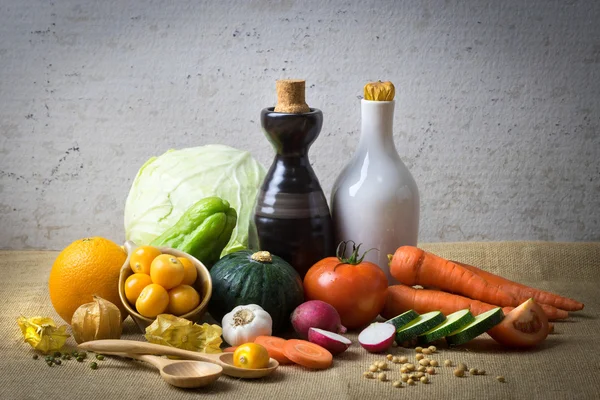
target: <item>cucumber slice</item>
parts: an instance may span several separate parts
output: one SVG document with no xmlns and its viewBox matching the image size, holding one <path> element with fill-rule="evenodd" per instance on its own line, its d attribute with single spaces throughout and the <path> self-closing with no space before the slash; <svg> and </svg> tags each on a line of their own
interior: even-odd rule
<svg viewBox="0 0 600 400">
<path fill-rule="evenodd" d="M 469 309 L 464 309 L 455 312 L 447 316 L 445 321 L 432 329 L 418 336 L 417 339 L 418 343 L 422 345 L 436 341 L 454 332 L 472 322 L 476 319 L 472 314 Z"/>
<path fill-rule="evenodd" d="M 396 330 L 401 328 L 405 325 L 412 321 L 419 316 L 419 314 L 413 310 L 409 310 L 385 322 L 388 323 L 392 324 L 395 326 Z"/>
<path fill-rule="evenodd" d="M 445 316 L 439 311 L 433 311 L 428 313 L 422 314 L 407 324 L 397 330 L 396 337 L 396 341 L 399 345 L 404 342 L 414 340 L 419 335 L 431 329 L 445 321 Z"/>
<path fill-rule="evenodd" d="M 492 328 L 501 322 L 504 317 L 504 313 L 500 307 L 498 307 L 476 316 L 474 321 L 446 336 L 446 340 L 449 345 L 452 346 L 463 344 L 471 340 Z"/>
</svg>

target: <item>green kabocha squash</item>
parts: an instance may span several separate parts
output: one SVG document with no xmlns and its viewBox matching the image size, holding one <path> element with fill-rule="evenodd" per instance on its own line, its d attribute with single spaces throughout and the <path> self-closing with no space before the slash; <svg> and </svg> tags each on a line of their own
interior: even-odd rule
<svg viewBox="0 0 600 400">
<path fill-rule="evenodd" d="M 208 306 L 208 310 L 212 317 L 219 321 L 235 307 L 240 305 L 255 304 L 260 306 L 271 315 L 273 322 L 273 333 L 284 332 L 290 325 L 290 315 L 296 307 L 304 301 L 302 281 L 299 275 L 291 265 L 281 258 L 264 251 L 254 252 L 250 250 L 242 250 L 222 257 L 210 270 L 213 286 L 212 296 Z"/>
</svg>

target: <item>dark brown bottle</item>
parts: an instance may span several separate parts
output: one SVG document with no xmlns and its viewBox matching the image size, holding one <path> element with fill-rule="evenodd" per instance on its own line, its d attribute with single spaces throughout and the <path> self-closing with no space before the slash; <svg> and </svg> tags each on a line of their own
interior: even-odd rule
<svg viewBox="0 0 600 400">
<path fill-rule="evenodd" d="M 309 162 L 308 150 L 319 134 L 322 126 L 323 116 L 320 110 L 312 108 L 307 112 L 297 113 L 276 112 L 274 108 L 266 108 L 261 111 L 261 123 L 264 133 L 275 149 L 275 157 L 257 196 L 254 215 L 250 222 L 249 242 L 251 248 L 265 250 L 281 257 L 290 263 L 299 273 L 302 278 L 311 266 L 322 258 L 334 255 L 333 226 L 327 202 L 318 180 Z M 302 81 L 302 99 L 304 82 Z"/>
</svg>

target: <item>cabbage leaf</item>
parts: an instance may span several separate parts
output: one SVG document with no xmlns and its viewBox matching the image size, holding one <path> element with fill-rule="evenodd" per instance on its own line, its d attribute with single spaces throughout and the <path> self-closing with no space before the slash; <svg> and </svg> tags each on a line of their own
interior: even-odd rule
<svg viewBox="0 0 600 400">
<path fill-rule="evenodd" d="M 248 228 L 258 190 L 265 176 L 265 169 L 249 152 L 222 145 L 209 145 L 178 150 L 170 150 L 158 157 L 152 157 L 140 168 L 133 182 L 125 204 L 124 220 L 126 239 L 134 242 L 138 245 L 147 245 L 178 221 L 186 210 L 201 199 L 210 196 L 217 196 L 228 201 L 237 212 L 238 219 L 230 240 L 220 256 L 240 250 L 248 246 Z"/>
</svg>

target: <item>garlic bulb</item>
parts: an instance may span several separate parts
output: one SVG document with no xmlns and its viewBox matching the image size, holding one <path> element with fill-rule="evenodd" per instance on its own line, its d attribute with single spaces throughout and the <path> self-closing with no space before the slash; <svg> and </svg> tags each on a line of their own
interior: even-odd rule
<svg viewBox="0 0 600 400">
<path fill-rule="evenodd" d="M 259 336 L 270 336 L 272 332 L 272 319 L 269 313 L 260 306 L 253 304 L 236 307 L 229 313 L 223 317 L 222 322 L 223 337 L 227 343 L 234 347 L 248 342 L 252 342 Z"/>
<path fill-rule="evenodd" d="M 112 303 L 98 296 L 93 296 L 94 302 L 83 304 L 76 310 L 72 318 L 71 325 L 74 338 L 77 343 L 81 343 L 93 340 L 108 339 L 119 339 L 122 332 L 122 323 L 120 310 Z"/>
</svg>

